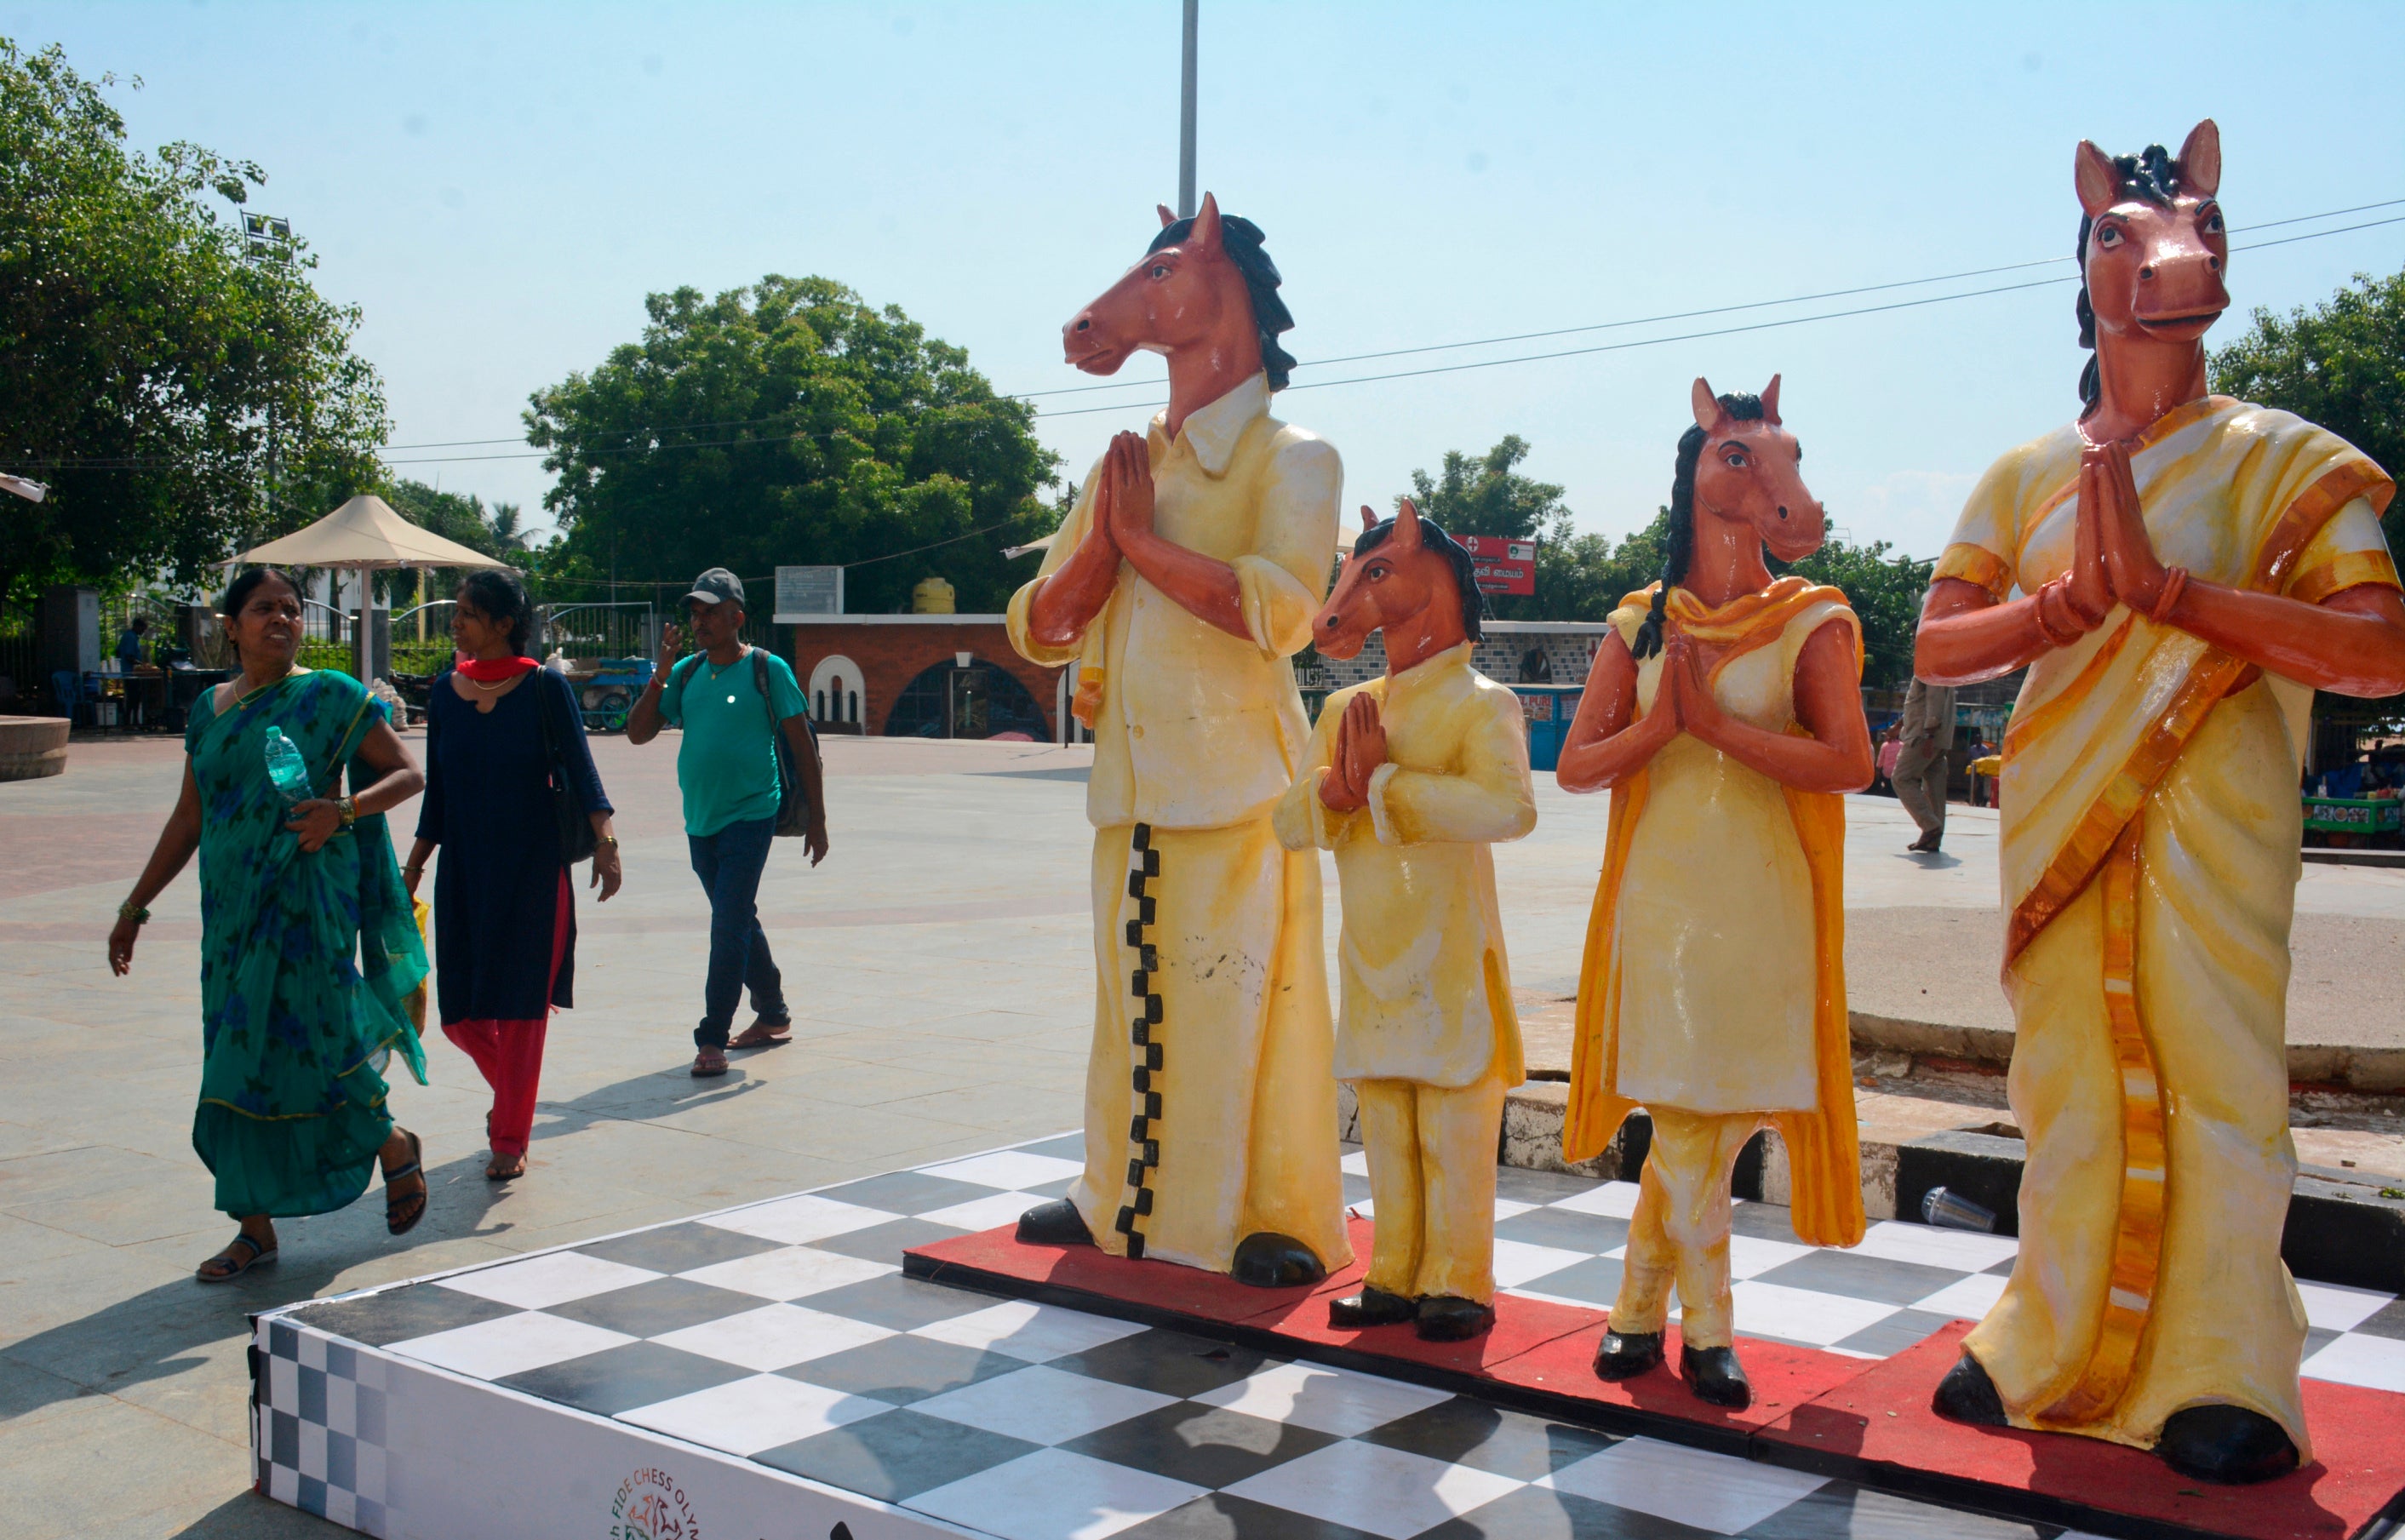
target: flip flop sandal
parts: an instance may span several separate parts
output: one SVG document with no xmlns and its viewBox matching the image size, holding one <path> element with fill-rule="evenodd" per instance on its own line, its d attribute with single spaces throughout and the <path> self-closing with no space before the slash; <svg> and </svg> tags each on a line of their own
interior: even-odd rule
<svg viewBox="0 0 2405 1540">
<path fill-rule="evenodd" d="M 728 1072 L 728 1065 L 724 1049 L 703 1048 L 696 1055 L 690 1071 L 693 1078 L 709 1078 L 724 1075 Z"/>
<path fill-rule="evenodd" d="M 785 1044 L 791 1041 L 791 1023 L 776 1026 L 756 1022 L 729 1043 L 729 1049 L 748 1049 L 764 1048 Z"/>
<path fill-rule="evenodd" d="M 388 1233 L 395 1236 L 406 1234 L 423 1218 L 429 1205 L 430 1189 L 424 1185 L 422 1142 L 417 1135 L 403 1128 L 402 1133 L 411 1145 L 412 1158 L 403 1167 L 386 1172 L 384 1178 L 387 1194 L 387 1218 Z M 392 1183 L 415 1175 L 421 1177 L 421 1191 L 395 1197 L 391 1193 Z M 413 1202 L 416 1205 L 414 1211 L 409 1207 Z"/>
<path fill-rule="evenodd" d="M 494 1151 L 490 1155 L 485 1174 L 487 1181 L 496 1183 L 513 1181 L 524 1176 L 527 1169 L 527 1156 L 522 1154 L 514 1156 L 505 1156 Z"/>
<path fill-rule="evenodd" d="M 204 1283 L 219 1283 L 231 1281 L 254 1267 L 269 1265 L 275 1261 L 278 1248 L 274 1245 L 264 1245 L 246 1233 L 239 1233 L 225 1251 L 204 1261 L 195 1271 L 195 1280 Z M 235 1246 L 247 1248 L 247 1254 L 237 1260 L 231 1254 Z M 220 1263 L 229 1264 L 223 1271 L 211 1271 L 212 1265 Z"/>
</svg>

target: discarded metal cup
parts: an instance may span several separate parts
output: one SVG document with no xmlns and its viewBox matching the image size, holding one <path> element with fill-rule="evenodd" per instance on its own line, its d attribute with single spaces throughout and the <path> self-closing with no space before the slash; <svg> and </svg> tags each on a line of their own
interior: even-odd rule
<svg viewBox="0 0 2405 1540">
<path fill-rule="evenodd" d="M 1983 1206 L 1951 1192 L 1943 1185 L 1930 1188 L 1923 1197 L 1921 1211 L 1924 1223 L 1934 1226 L 1992 1233 L 1995 1226 L 1995 1212 Z"/>
</svg>

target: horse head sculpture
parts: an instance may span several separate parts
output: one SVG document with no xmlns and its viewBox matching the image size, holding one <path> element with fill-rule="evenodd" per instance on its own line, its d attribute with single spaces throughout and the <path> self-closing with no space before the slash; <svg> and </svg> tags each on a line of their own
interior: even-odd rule
<svg viewBox="0 0 2405 1540">
<path fill-rule="evenodd" d="M 2136 156 L 2110 157 L 2091 142 L 2082 141 L 2075 153 L 2075 186 L 2082 211 L 2078 247 L 2084 283 L 2077 303 L 2081 345 L 2098 352 L 2081 375 L 2081 399 L 2092 412 L 2123 357 L 2144 351 L 2170 349 L 2193 353 L 2198 394 L 2202 394 L 2202 336 L 2231 302 L 2226 282 L 2228 243 L 2223 215 L 2215 196 L 2222 168 L 2217 126 L 2208 119 L 2192 129 L 2175 159 L 2156 144 Z"/>
<path fill-rule="evenodd" d="M 1385 631 L 1390 674 L 1480 636 L 1484 604 L 1469 552 L 1403 498 L 1393 520 L 1380 523 L 1371 508 L 1361 509 L 1364 525 L 1330 595 L 1312 623 L 1315 650 L 1337 660 L 1357 656 L 1371 631 Z"/>
<path fill-rule="evenodd" d="M 1065 360 L 1085 372 L 1109 376 L 1138 350 L 1163 354 L 1171 369 L 1173 430 L 1186 414 L 1252 374 L 1265 371 L 1272 390 L 1284 387 L 1296 362 L 1276 342 L 1295 322 L 1276 292 L 1282 281 L 1258 227 L 1244 218 L 1221 214 L 1214 197 L 1206 193 L 1198 215 L 1183 220 L 1160 207 L 1161 227 L 1141 260 L 1063 326 Z"/>
<path fill-rule="evenodd" d="M 1817 551 L 1825 539 L 1825 509 L 1807 487 L 1800 474 L 1801 444 L 1781 424 L 1779 409 L 1780 378 L 1775 374 L 1761 395 L 1719 395 L 1699 376 L 1690 393 L 1695 422 L 1679 441 L 1670 505 L 1667 553 L 1651 614 L 1631 646 L 1639 660 L 1659 649 L 1669 589 L 1683 585 L 1696 588 L 1715 604 L 1768 584 L 1765 553 L 1789 563 Z"/>
</svg>

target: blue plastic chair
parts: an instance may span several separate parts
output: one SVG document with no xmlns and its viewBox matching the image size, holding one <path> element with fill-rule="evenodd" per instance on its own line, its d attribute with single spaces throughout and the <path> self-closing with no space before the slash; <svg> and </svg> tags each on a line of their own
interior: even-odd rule
<svg viewBox="0 0 2405 1540">
<path fill-rule="evenodd" d="M 78 675 L 73 671 L 52 671 L 50 678 L 51 693 L 54 702 L 72 721 L 83 698 Z"/>
</svg>

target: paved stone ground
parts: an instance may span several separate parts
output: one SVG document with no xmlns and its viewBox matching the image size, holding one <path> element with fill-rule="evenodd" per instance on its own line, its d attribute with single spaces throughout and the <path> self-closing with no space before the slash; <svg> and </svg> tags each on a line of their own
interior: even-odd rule
<svg viewBox="0 0 2405 1540">
<path fill-rule="evenodd" d="M 190 1269 L 230 1234 L 188 1140 L 197 1053 L 197 888 L 189 874 L 157 903 L 131 979 L 107 976 L 102 941 L 172 799 L 181 757 L 173 741 L 78 741 L 65 777 L 0 786 L 0 1507 L 22 1535 L 331 1535 L 330 1527 L 247 1494 L 243 1312 L 1048 1134 L 1076 1125 L 1090 1004 L 1082 785 L 1089 750 L 1023 745 L 828 740 L 833 856 L 814 872 L 788 841 L 773 856 L 761 904 L 801 1020 L 793 1045 L 742 1057 L 725 1081 L 696 1083 L 685 1072 L 707 942 L 707 912 L 687 866 L 673 784 L 673 739 L 639 750 L 613 737 L 595 744 L 626 845 L 628 889 L 604 909 L 580 901 L 579 1009 L 554 1021 L 529 1178 L 498 1190 L 482 1180 L 484 1086 L 463 1056 L 430 1037 L 431 1086 L 397 1088 L 399 1116 L 426 1138 L 434 1190 L 430 1216 L 405 1242 L 386 1237 L 374 1196 L 347 1212 L 285 1224 L 279 1265 L 221 1289 L 194 1284 Z M 1994 988 L 1993 816 L 1957 808 L 1944 859 L 1900 856 L 1909 828 L 1892 801 L 1856 799 L 1849 857 L 1849 965 L 1859 1005 L 1900 1015 L 1928 988 L 1957 1021 L 2009 1026 Z M 1540 833 L 1498 854 L 1517 986 L 1533 997 L 1573 994 L 1606 819 L 1606 798 L 1568 798 L 1541 777 Z M 2334 1001 L 2361 999 L 2361 1028 L 2403 1041 L 2392 1004 L 2375 999 L 2405 950 L 2405 873 L 2314 867 L 2300 894 L 2300 987 L 2327 973 Z"/>
</svg>

